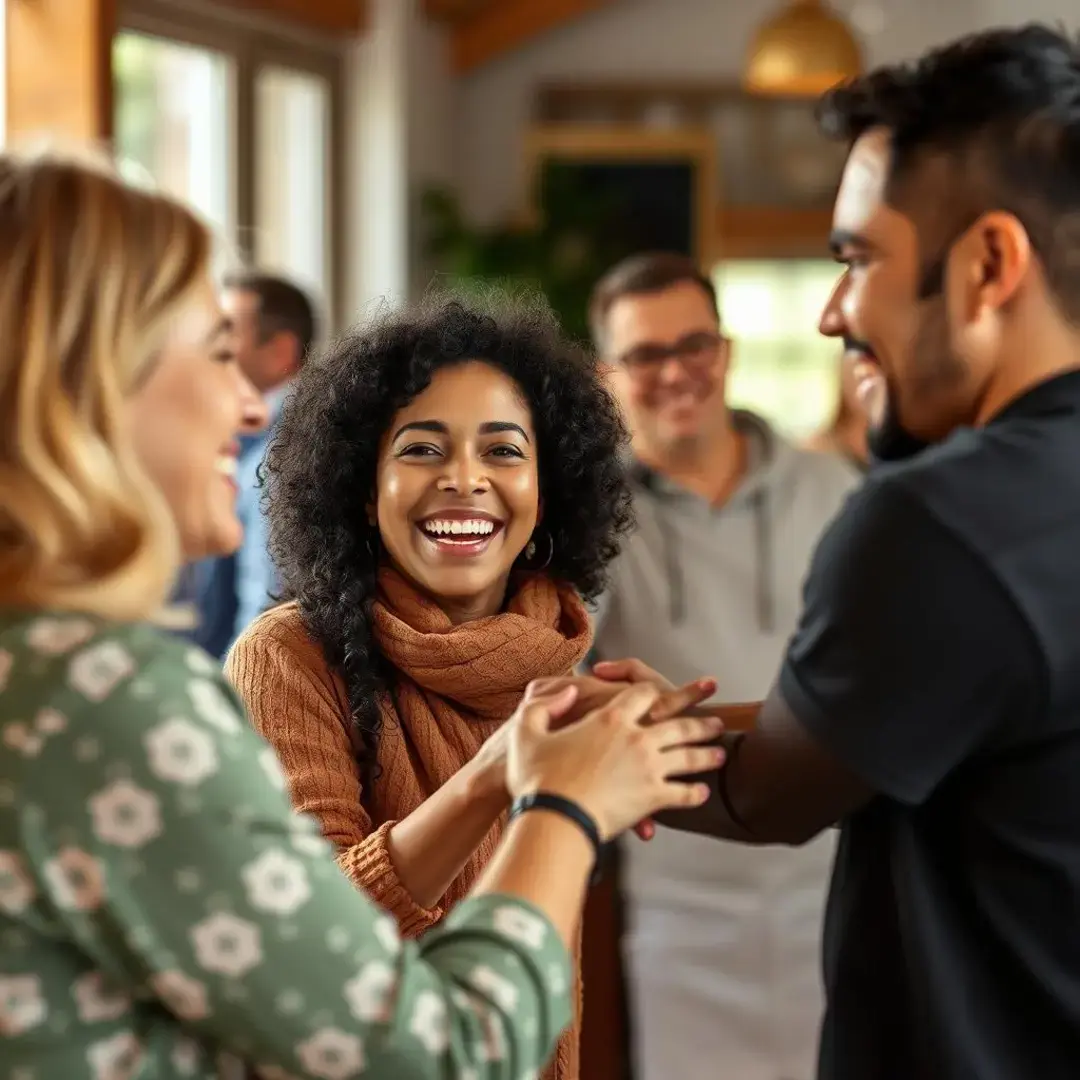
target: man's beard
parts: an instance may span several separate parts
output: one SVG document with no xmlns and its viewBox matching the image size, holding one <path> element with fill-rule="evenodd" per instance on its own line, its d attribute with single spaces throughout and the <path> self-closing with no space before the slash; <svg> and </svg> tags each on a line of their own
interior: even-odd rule
<svg viewBox="0 0 1080 1080">
<path fill-rule="evenodd" d="M 912 348 L 912 377 L 918 380 L 915 396 L 929 397 L 962 382 L 965 376 L 965 366 L 950 350 L 950 333 L 943 305 L 937 304 L 925 314 Z M 911 433 L 902 423 L 896 406 L 899 396 L 893 379 L 882 372 L 884 399 L 880 407 L 880 416 L 870 419 L 867 432 L 867 445 L 872 462 L 899 461 L 913 457 L 937 440 L 926 440 Z"/>
<path fill-rule="evenodd" d="M 905 429 L 897 416 L 892 402 L 895 395 L 886 387 L 886 398 L 881 418 L 870 424 L 867 431 L 867 446 L 872 462 L 898 461 L 910 458 L 926 448 L 929 444 L 919 439 Z"/>
</svg>

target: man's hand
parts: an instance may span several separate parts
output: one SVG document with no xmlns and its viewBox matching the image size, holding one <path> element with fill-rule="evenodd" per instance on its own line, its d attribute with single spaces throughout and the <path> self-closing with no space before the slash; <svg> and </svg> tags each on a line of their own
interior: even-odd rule
<svg viewBox="0 0 1080 1080">
<path fill-rule="evenodd" d="M 653 719 L 661 719 L 676 715 L 681 711 L 698 704 L 714 694 L 718 684 L 714 678 L 702 678 L 681 688 L 676 688 L 663 676 L 638 659 L 631 658 L 617 661 L 602 661 L 593 666 L 593 674 L 598 678 L 618 686 L 644 682 L 650 683 L 662 688 L 661 700 L 651 714 Z M 656 825 L 654 820 L 646 819 L 635 826 L 635 831 L 641 839 L 648 841 L 655 835 Z M 708 690 L 695 700 L 685 700 L 685 694 L 690 686 L 704 690 L 707 686 Z M 677 704 L 676 712 L 663 712 L 667 707 L 665 701 Z"/>
<path fill-rule="evenodd" d="M 704 678 L 676 687 L 638 661 L 617 662 L 621 673 L 623 664 L 637 666 L 627 669 L 626 674 L 602 675 L 597 669 L 594 675 L 578 675 L 536 679 L 527 686 L 524 700 L 528 702 L 538 695 L 547 696 L 569 686 L 575 686 L 577 696 L 570 710 L 559 719 L 560 726 L 577 721 L 588 712 L 605 705 L 630 685 L 639 682 L 651 682 L 661 690 L 656 704 L 650 712 L 650 720 L 665 720 L 684 713 L 713 695 L 718 687 L 713 678 Z M 598 669 L 614 665 L 598 665 Z"/>
<path fill-rule="evenodd" d="M 639 660 L 634 658 L 613 661 L 600 661 L 593 668 L 593 673 L 597 678 L 607 681 L 629 683 L 648 682 L 658 686 L 663 691 L 674 689 L 673 685 L 662 675 Z M 716 684 L 715 680 L 709 680 L 715 690 Z"/>
<path fill-rule="evenodd" d="M 651 721 L 662 721 L 678 716 L 712 696 L 718 687 L 715 678 L 701 678 L 678 688 L 636 659 L 598 664 L 592 676 L 588 675 L 543 678 L 534 681 L 526 688 L 525 703 L 540 695 L 546 697 L 568 686 L 575 686 L 577 693 L 572 705 L 556 722 L 560 727 L 579 720 L 589 712 L 606 704 L 633 683 L 651 682 L 662 690 L 648 716 Z M 655 834 L 655 824 L 650 818 L 635 826 L 635 831 L 642 840 L 650 840 Z"/>
</svg>

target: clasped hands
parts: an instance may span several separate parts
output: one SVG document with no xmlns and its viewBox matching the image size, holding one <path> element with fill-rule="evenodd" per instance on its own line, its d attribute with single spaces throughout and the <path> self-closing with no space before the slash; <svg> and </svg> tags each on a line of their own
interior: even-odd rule
<svg viewBox="0 0 1080 1080">
<path fill-rule="evenodd" d="M 652 683 L 661 693 L 642 723 L 663 721 L 679 716 L 710 698 L 717 690 L 717 681 L 712 678 L 701 678 L 678 687 L 637 659 L 598 662 L 590 674 L 548 677 L 535 680 L 527 687 L 524 702 L 551 698 L 572 686 L 576 692 L 572 705 L 557 718 L 552 727 L 564 727 L 581 719 L 594 710 L 604 706 L 629 686 L 640 683 Z M 655 833 L 655 823 L 649 818 L 635 825 L 634 830 L 641 839 L 650 840 Z"/>
</svg>

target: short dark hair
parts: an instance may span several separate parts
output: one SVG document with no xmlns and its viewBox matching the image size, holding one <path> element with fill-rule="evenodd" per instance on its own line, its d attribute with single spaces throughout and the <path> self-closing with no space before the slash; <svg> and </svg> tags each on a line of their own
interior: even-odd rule
<svg viewBox="0 0 1080 1080">
<path fill-rule="evenodd" d="M 718 298 L 715 285 L 691 257 L 673 252 L 647 252 L 631 256 L 617 263 L 596 284 L 591 295 L 588 312 L 590 329 L 595 346 L 602 351 L 602 341 L 607 315 L 616 301 L 626 296 L 659 292 L 683 282 L 691 282 L 703 288 L 719 318 Z"/>
<path fill-rule="evenodd" d="M 284 278 L 263 272 L 249 270 L 227 275 L 224 282 L 225 288 L 253 293 L 258 301 L 258 328 L 261 342 L 278 333 L 287 332 L 295 336 L 299 344 L 300 358 L 304 358 L 313 345 L 316 335 L 316 320 L 314 306 L 307 294 L 294 283 Z"/>
<path fill-rule="evenodd" d="M 377 696 L 392 686 L 394 673 L 376 643 L 372 621 L 380 549 L 378 527 L 369 522 L 368 505 L 375 490 L 380 443 L 397 411 L 425 390 L 437 371 L 477 359 L 489 364 L 515 381 L 531 411 L 536 437 L 544 532 L 551 537 L 551 557 L 543 572 L 592 600 L 606 587 L 608 568 L 632 522 L 631 497 L 623 456 L 628 440 L 620 411 L 591 355 L 567 340 L 548 305 L 539 296 L 512 297 L 493 291 L 485 301 L 463 301 L 433 292 L 411 308 L 385 308 L 327 348 L 301 372 L 278 421 L 265 460 L 271 550 L 288 598 L 297 600 L 303 620 L 329 662 L 343 677 L 361 746 L 360 760 L 365 771 L 373 769 L 381 724 Z"/>
<path fill-rule="evenodd" d="M 929 52 L 916 62 L 878 68 L 825 93 L 818 106 L 818 120 L 825 134 L 852 142 L 873 128 L 883 128 L 891 135 L 892 159 L 886 197 L 901 210 L 906 183 L 928 159 L 943 159 L 954 174 L 939 193 L 954 232 L 966 228 L 982 214 L 997 209 L 1013 214 L 1024 225 L 1061 311 L 1069 321 L 1080 325 L 1080 156 L 1080 48 L 1072 37 L 1039 24 L 975 33 Z"/>
</svg>

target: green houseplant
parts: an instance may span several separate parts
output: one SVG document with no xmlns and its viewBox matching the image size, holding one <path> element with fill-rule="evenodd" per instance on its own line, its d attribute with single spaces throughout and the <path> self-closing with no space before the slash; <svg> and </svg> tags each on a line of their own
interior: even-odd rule
<svg viewBox="0 0 1080 1080">
<path fill-rule="evenodd" d="M 455 194 L 445 189 L 429 189 L 422 194 L 420 203 L 425 252 L 453 288 L 459 291 L 499 284 L 513 288 L 532 288 L 543 292 L 568 334 L 579 341 L 588 340 L 587 305 L 593 284 L 623 252 L 612 236 L 611 226 L 619 209 L 611 199 L 588 189 L 573 172 L 552 164 L 542 172 L 535 222 L 524 224 L 507 223 L 486 227 L 474 227 L 465 220 Z"/>
</svg>

